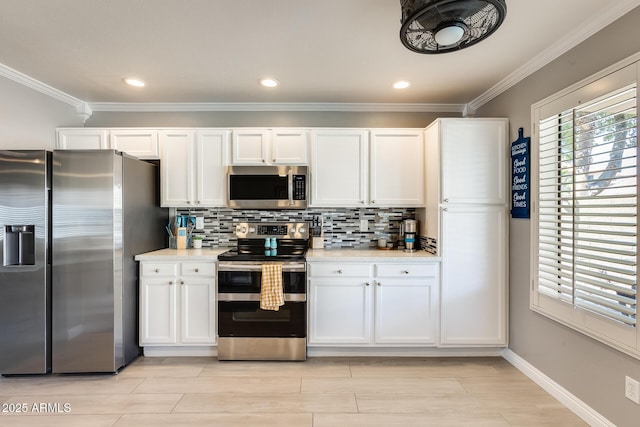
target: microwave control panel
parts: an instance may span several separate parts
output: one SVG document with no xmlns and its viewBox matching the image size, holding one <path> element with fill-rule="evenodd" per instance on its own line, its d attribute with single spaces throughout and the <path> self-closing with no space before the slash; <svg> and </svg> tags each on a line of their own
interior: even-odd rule
<svg viewBox="0 0 640 427">
<path fill-rule="evenodd" d="M 306 175 L 293 175 L 293 200 L 306 200 Z"/>
</svg>

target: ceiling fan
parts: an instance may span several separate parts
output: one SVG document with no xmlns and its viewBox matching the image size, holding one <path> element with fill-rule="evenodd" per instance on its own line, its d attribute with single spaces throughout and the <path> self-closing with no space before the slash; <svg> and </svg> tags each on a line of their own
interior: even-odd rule
<svg viewBox="0 0 640 427">
<path fill-rule="evenodd" d="M 463 49 L 479 42 L 492 35 L 504 21 L 506 14 L 506 0 L 400 0 L 402 13 L 400 36 L 402 43 L 409 49 L 415 52 L 429 54 L 444 53 Z"/>
</svg>

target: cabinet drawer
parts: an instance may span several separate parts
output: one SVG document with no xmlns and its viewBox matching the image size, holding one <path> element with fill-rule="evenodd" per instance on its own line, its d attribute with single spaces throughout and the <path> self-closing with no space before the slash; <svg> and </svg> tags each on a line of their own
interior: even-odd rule
<svg viewBox="0 0 640 427">
<path fill-rule="evenodd" d="M 215 276 L 215 264 L 212 262 L 207 263 L 205 262 L 182 262 L 181 276 Z"/>
<path fill-rule="evenodd" d="M 141 262 L 141 275 L 151 277 L 156 276 L 176 276 L 178 264 L 174 263 L 153 263 Z"/>
<path fill-rule="evenodd" d="M 438 270 L 438 263 L 420 264 L 376 264 L 376 277 L 436 277 Z"/>
<path fill-rule="evenodd" d="M 356 264 L 334 263 L 313 263 L 309 265 L 310 275 L 316 277 L 333 277 L 337 278 L 342 277 L 368 277 L 371 273 L 371 264 Z"/>
</svg>

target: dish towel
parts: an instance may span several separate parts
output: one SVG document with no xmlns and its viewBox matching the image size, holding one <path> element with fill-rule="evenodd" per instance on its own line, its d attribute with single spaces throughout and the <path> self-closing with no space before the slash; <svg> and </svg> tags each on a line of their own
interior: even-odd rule
<svg viewBox="0 0 640 427">
<path fill-rule="evenodd" d="M 271 263 L 262 265 L 261 291 L 260 296 L 260 309 L 267 310 L 278 311 L 280 306 L 284 305 L 284 297 L 282 281 L 282 264 Z"/>
</svg>

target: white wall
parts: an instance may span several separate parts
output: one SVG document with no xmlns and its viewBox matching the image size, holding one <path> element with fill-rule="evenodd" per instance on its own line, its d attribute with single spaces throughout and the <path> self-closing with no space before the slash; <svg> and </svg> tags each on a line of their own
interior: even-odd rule
<svg viewBox="0 0 640 427">
<path fill-rule="evenodd" d="M 640 407 L 624 397 L 624 375 L 640 380 L 640 361 L 619 352 L 533 312 L 529 308 L 530 241 L 529 232 L 530 220 L 511 219 L 510 227 L 510 349 L 600 413 L 619 427 L 640 425 Z M 511 141 L 516 141 L 518 128 L 523 127 L 525 136 L 531 136 L 531 105 L 536 102 L 597 72 L 635 53 L 640 50 L 640 7 L 626 15 L 507 91 L 478 110 L 476 116 L 509 117 Z"/>
<path fill-rule="evenodd" d="M 73 126 L 82 126 L 82 122 L 76 113 L 75 107 L 0 76 L 0 149 L 54 149 L 56 127 Z"/>
</svg>

